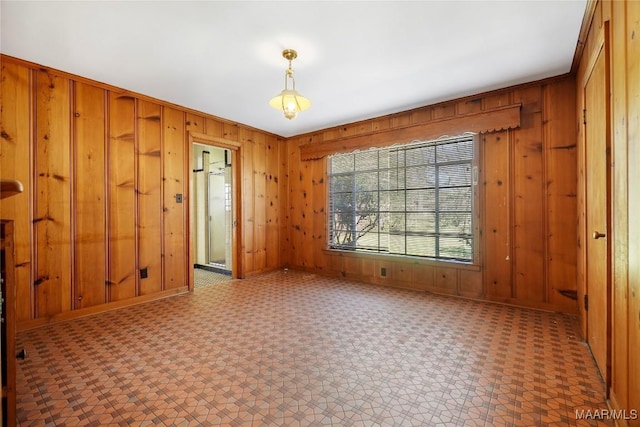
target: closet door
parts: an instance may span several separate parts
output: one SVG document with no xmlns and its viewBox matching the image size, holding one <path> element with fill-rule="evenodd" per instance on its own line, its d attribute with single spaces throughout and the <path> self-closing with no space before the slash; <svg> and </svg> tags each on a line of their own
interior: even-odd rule
<svg viewBox="0 0 640 427">
<path fill-rule="evenodd" d="M 586 268 L 586 299 L 585 305 L 587 320 L 587 340 L 608 390 L 610 382 L 610 320 L 611 316 L 610 261 L 610 243 L 608 237 L 610 221 L 610 179 L 611 173 L 610 169 L 609 94 L 609 58 L 605 25 L 605 33 L 597 55 L 584 86 L 584 95 L 585 103 L 584 122 L 586 165 L 585 171 L 586 187 L 586 249 L 587 253 Z"/>
</svg>

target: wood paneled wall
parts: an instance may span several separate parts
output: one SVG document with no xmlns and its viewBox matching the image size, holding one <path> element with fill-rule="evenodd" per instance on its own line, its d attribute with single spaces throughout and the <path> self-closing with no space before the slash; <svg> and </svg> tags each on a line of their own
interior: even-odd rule
<svg viewBox="0 0 640 427">
<path fill-rule="evenodd" d="M 241 207 L 238 276 L 243 277 L 277 269 L 283 264 L 279 246 L 282 223 L 278 220 L 285 200 L 279 195 L 286 191 L 286 146 L 277 136 L 143 96 L 2 55 L 2 112 L 0 162 L 2 178 L 19 179 L 26 191 L 0 204 L 0 218 L 15 220 L 17 315 L 18 326 L 23 329 L 44 324 L 50 321 L 124 304 L 186 291 L 189 277 L 189 159 L 191 155 L 189 131 L 242 144 L 239 149 L 242 174 L 239 191 Z M 176 201 L 176 194 L 185 196 L 181 204 Z M 141 269 L 146 269 L 148 278 L 141 278 Z"/>
<path fill-rule="evenodd" d="M 341 276 L 373 283 L 412 288 L 572 313 L 577 312 L 576 301 L 570 297 L 576 290 L 576 169 L 575 80 L 569 76 L 462 99 L 299 136 L 288 139 L 290 208 L 287 213 L 288 228 L 283 241 L 290 267 L 334 276 Z M 327 157 L 301 161 L 301 146 L 306 152 L 308 143 L 352 149 L 367 149 L 388 137 L 390 143 L 397 143 L 396 135 L 415 134 L 414 128 L 423 128 L 426 136 L 435 128 L 442 134 L 455 135 L 469 130 L 455 127 L 472 115 L 515 104 L 521 104 L 519 128 L 485 133 L 479 138 L 480 166 L 479 211 L 477 220 L 480 227 L 478 264 L 473 266 L 381 255 L 368 255 L 326 250 Z M 360 146 L 353 147 L 353 140 L 361 141 Z M 381 275 L 381 267 L 386 269 L 386 276 Z"/>
<path fill-rule="evenodd" d="M 379 284 L 399 286 L 573 313 L 583 304 L 570 298 L 572 293 L 584 296 L 585 186 L 584 142 L 580 124 L 584 75 L 605 22 L 609 22 L 611 44 L 612 228 L 608 234 L 612 247 L 611 400 L 614 408 L 640 409 L 640 221 L 635 220 L 640 207 L 640 15 L 640 1 L 590 0 L 572 75 L 416 109 L 282 140 L 262 131 L 10 57 L 2 56 L 1 84 L 0 176 L 22 181 L 25 192 L 0 203 L 0 218 L 14 220 L 16 272 L 17 319 L 22 329 L 81 312 L 186 291 L 189 274 L 189 131 L 239 143 L 240 228 L 239 277 L 249 276 L 285 266 Z M 512 104 L 521 104 L 519 128 L 484 133 L 480 138 L 479 245 L 478 264 L 471 266 L 406 258 L 356 254 L 326 250 L 326 157 L 302 161 L 300 147 L 310 143 L 332 145 L 362 136 L 360 149 L 368 149 L 368 135 L 379 143 L 400 128 L 411 134 L 415 129 L 437 123 L 442 133 L 457 134 L 467 129 L 448 127 L 471 115 Z M 176 194 L 186 195 L 183 203 L 176 203 Z M 149 278 L 139 278 L 144 267 Z"/>
<path fill-rule="evenodd" d="M 587 20 L 583 38 L 584 46 L 577 70 L 577 110 L 580 115 L 584 107 L 583 88 L 588 68 L 596 52 L 596 45 L 607 21 L 609 30 L 611 85 L 610 89 L 611 111 L 611 226 L 606 235 L 612 251 L 611 292 L 611 308 L 610 364 L 611 370 L 610 399 L 613 409 L 640 410 L 640 311 L 640 222 L 637 217 L 640 210 L 640 191 L 638 187 L 640 180 L 640 1 L 598 1 L 589 2 L 591 22 Z M 589 173 L 585 168 L 585 137 L 580 126 L 578 160 L 579 171 L 578 180 L 579 216 L 580 220 L 579 235 L 578 292 L 582 296 L 586 290 L 585 239 L 591 238 L 585 228 L 585 175 Z M 581 309 L 584 333 L 586 333 L 586 313 Z M 629 425 L 640 426 L 640 420 L 628 420 Z"/>
</svg>

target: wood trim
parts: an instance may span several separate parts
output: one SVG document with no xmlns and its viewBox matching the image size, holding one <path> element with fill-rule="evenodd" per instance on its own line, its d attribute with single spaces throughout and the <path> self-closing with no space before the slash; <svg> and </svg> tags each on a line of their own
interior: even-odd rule
<svg viewBox="0 0 640 427">
<path fill-rule="evenodd" d="M 189 131 L 189 144 L 192 144 L 194 142 L 199 142 L 204 143 L 218 147 L 233 150 L 239 150 L 242 144 L 239 142 L 224 138 L 219 137 L 215 137 L 202 133 L 197 132 Z"/>
<path fill-rule="evenodd" d="M 185 231 L 188 238 L 187 246 L 188 250 L 187 258 L 188 262 L 188 286 L 189 290 L 194 290 L 194 277 L 191 272 L 195 261 L 195 254 L 193 234 L 195 227 L 193 221 L 192 202 L 193 174 L 190 172 L 194 169 L 193 160 L 193 143 L 199 143 L 231 150 L 232 172 L 232 221 L 233 225 L 232 240 L 232 264 L 231 269 L 233 278 L 243 278 L 245 274 L 241 258 L 242 254 L 242 222 L 242 213 L 240 205 L 242 200 L 241 175 L 241 161 L 240 150 L 242 146 L 240 142 L 220 137 L 215 137 L 200 132 L 188 131 L 187 143 L 188 167 L 188 181 L 186 204 L 186 222 L 189 228 Z"/>
<path fill-rule="evenodd" d="M 598 59 L 600 53 L 605 47 L 605 42 L 609 43 L 608 42 L 608 21 L 606 21 L 605 24 L 598 34 L 594 49 L 591 53 L 589 60 L 585 68 L 584 73 L 581 77 L 581 80 L 583 91 L 589 78 Z M 605 54 L 609 54 L 606 51 Z M 607 64 L 609 63 L 607 60 Z"/>
<path fill-rule="evenodd" d="M 592 23 L 598 0 L 588 0 L 582 22 L 574 55 L 571 69 L 571 73 L 575 74 L 577 71 L 581 62 L 584 52 L 585 45 Z"/>
<path fill-rule="evenodd" d="M 309 160 L 318 159 L 331 154 L 348 152 L 364 148 L 382 147 L 400 143 L 406 143 L 418 139 L 422 140 L 435 138 L 445 135 L 466 132 L 483 133 L 518 128 L 520 124 L 520 116 L 521 104 L 514 104 L 485 111 L 449 118 L 430 121 L 424 124 L 417 125 L 413 124 L 395 128 L 391 130 L 368 132 L 351 137 L 337 139 L 320 143 L 306 143 L 300 145 L 301 160 Z"/>
<path fill-rule="evenodd" d="M 117 309 L 140 304 L 169 297 L 188 293 L 188 286 L 166 290 L 156 293 L 134 297 L 130 299 L 111 302 L 99 305 L 60 313 L 52 316 L 48 316 L 21 322 L 17 324 L 17 332 L 21 332 L 31 330 L 45 326 L 59 323 L 83 317 L 102 313 Z"/>
</svg>

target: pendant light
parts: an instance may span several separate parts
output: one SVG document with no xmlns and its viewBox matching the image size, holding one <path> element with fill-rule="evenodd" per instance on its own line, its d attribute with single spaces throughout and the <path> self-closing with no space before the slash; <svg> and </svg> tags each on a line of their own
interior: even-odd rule
<svg viewBox="0 0 640 427">
<path fill-rule="evenodd" d="M 311 104 L 310 100 L 299 94 L 296 90 L 295 85 L 294 72 L 291 65 L 292 60 L 297 57 L 297 52 L 292 49 L 286 49 L 282 52 L 282 56 L 289 61 L 289 66 L 285 73 L 285 84 L 284 88 L 280 94 L 272 98 L 268 103 L 274 108 L 283 111 L 285 117 L 290 120 L 296 117 L 299 111 L 303 111 L 309 108 Z M 291 88 L 289 88 L 289 81 L 291 81 Z"/>
</svg>

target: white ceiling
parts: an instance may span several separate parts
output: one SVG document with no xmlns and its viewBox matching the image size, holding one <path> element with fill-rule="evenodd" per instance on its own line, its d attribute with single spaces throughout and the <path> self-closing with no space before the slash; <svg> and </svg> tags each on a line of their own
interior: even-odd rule
<svg viewBox="0 0 640 427">
<path fill-rule="evenodd" d="M 0 52 L 255 127 L 286 137 L 566 73 L 571 65 L 587 0 L 507 1 L 94 1 L 0 1 L 1 28 Z M 290 121 L 267 103 L 284 88 L 284 70 L 289 63 L 280 54 L 285 47 L 298 50 L 298 59 L 293 61 L 297 90 L 312 101 L 311 108 Z"/>
</svg>

